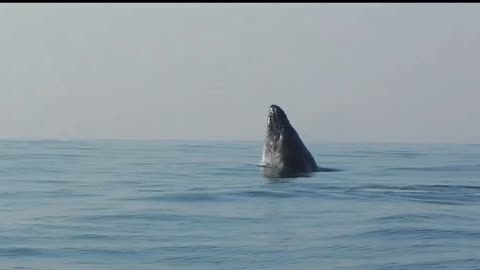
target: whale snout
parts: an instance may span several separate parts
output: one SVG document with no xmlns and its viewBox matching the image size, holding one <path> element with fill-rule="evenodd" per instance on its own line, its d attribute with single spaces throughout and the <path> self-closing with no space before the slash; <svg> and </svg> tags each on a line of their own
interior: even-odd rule
<svg viewBox="0 0 480 270">
<path fill-rule="evenodd" d="M 275 104 L 271 104 L 269 108 L 268 121 L 268 125 L 270 129 L 277 129 L 282 128 L 288 125 L 290 123 L 289 122 L 285 113 L 281 107 Z"/>
<path fill-rule="evenodd" d="M 275 118 L 279 118 L 278 117 L 282 119 L 286 118 L 286 114 L 285 113 L 278 105 L 273 104 L 269 107 L 270 111 L 269 114 L 270 116 L 274 116 Z"/>
<path fill-rule="evenodd" d="M 272 104 L 269 108 L 271 113 L 276 114 L 276 113 L 281 111 L 282 113 L 283 111 L 278 105 Z"/>
<path fill-rule="evenodd" d="M 281 108 L 277 105 L 274 104 L 270 105 L 270 110 L 275 110 Z"/>
</svg>

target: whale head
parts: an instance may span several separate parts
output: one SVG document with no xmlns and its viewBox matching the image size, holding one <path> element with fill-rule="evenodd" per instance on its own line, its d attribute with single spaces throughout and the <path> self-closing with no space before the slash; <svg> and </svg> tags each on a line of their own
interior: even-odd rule
<svg viewBox="0 0 480 270">
<path fill-rule="evenodd" d="M 273 103 L 269 108 L 267 123 L 267 130 L 265 139 L 263 155 L 261 165 L 270 172 L 277 172 L 283 175 L 301 173 L 309 173 L 316 166 L 309 153 L 293 126 L 291 124 L 284 110 L 279 106 Z"/>
<path fill-rule="evenodd" d="M 267 124 L 267 132 L 268 136 L 280 139 L 280 136 L 284 134 L 287 130 L 291 128 L 291 125 L 286 114 L 282 108 L 277 105 L 273 104 L 269 107 L 269 110 Z"/>
</svg>

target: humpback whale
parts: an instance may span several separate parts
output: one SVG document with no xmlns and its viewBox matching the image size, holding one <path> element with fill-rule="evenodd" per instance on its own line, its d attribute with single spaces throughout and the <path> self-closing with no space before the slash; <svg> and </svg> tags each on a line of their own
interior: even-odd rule
<svg viewBox="0 0 480 270">
<path fill-rule="evenodd" d="M 267 129 L 266 136 L 263 148 L 263 153 L 260 165 L 266 178 L 285 178 L 305 176 L 310 176 L 312 172 L 337 171 L 336 169 L 323 168 L 318 166 L 314 158 L 301 139 L 297 132 L 288 119 L 284 110 L 277 105 L 271 104 L 267 120 Z"/>
</svg>

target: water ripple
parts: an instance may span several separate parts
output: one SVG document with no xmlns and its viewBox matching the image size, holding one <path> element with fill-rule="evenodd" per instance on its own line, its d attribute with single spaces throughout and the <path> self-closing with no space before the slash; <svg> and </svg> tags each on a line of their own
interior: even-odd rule
<svg viewBox="0 0 480 270">
<path fill-rule="evenodd" d="M 270 181 L 263 177 L 257 165 L 261 157 L 261 142 L 218 142 L 116 141 L 0 141 L 0 211 L 2 215 L 0 222 L 0 268 L 9 269 L 283 269 L 378 269 L 478 269 L 477 252 L 480 248 L 480 189 L 479 172 L 480 148 L 470 145 L 331 144 L 316 144 L 309 149 L 319 162 L 333 168 L 348 168 L 340 173 L 323 173 L 280 181 Z"/>
</svg>

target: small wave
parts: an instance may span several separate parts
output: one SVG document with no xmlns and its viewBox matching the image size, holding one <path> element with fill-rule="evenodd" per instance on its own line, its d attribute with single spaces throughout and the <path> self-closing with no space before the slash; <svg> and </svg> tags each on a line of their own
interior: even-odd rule
<svg viewBox="0 0 480 270">
<path fill-rule="evenodd" d="M 210 190 L 208 188 L 198 187 L 193 187 L 191 188 L 190 188 L 186 191 L 206 191 Z"/>
<path fill-rule="evenodd" d="M 97 222 L 98 221 L 123 221 L 130 220 L 134 221 L 143 220 L 153 221 L 158 220 L 162 220 L 187 218 L 189 217 L 179 215 L 160 213 L 149 214 L 145 213 L 141 214 L 133 213 L 126 214 L 105 214 L 87 215 L 75 218 L 76 220 L 81 221 L 89 221 L 87 222 L 93 221 Z"/>
<path fill-rule="evenodd" d="M 368 151 L 360 150 L 358 151 L 353 151 L 353 153 L 366 155 L 370 157 L 373 156 L 391 157 L 400 158 L 412 158 L 422 156 L 426 154 L 415 152 L 398 150 L 386 151 Z"/>
<path fill-rule="evenodd" d="M 189 149 L 194 148 L 211 148 L 215 147 L 214 145 L 200 144 L 177 144 L 176 147 L 179 148 L 185 148 Z"/>
<path fill-rule="evenodd" d="M 476 171 L 480 170 L 480 164 L 476 164 L 472 165 L 465 165 L 447 166 L 425 167 L 407 167 L 389 168 L 385 170 L 398 171 L 419 171 L 436 172 L 434 171 L 442 172 L 471 171 Z"/>
<path fill-rule="evenodd" d="M 276 191 L 248 190 L 249 191 L 225 192 L 193 192 L 173 194 L 168 194 L 156 196 L 147 196 L 131 198 L 127 200 L 140 200 L 163 201 L 188 202 L 211 202 L 230 201 L 245 198 L 287 198 L 303 196 L 297 192 L 280 192 Z"/>
<path fill-rule="evenodd" d="M 68 180 L 50 179 L 26 179 L 21 181 L 26 183 L 45 184 L 57 184 L 55 185 L 64 184 L 69 184 L 72 182 Z M 45 170 L 45 172 L 58 172 L 55 170 Z"/>
<path fill-rule="evenodd" d="M 480 265 L 480 259 L 474 258 L 470 259 L 445 260 L 440 259 L 435 261 L 416 263 L 393 263 L 387 266 L 382 267 L 382 269 L 389 270 L 399 270 L 408 269 L 415 270 L 436 269 L 434 270 L 441 269 L 478 269 L 478 265 Z M 370 269 L 374 269 L 376 267 L 370 267 Z"/>
<path fill-rule="evenodd" d="M 221 194 L 205 193 L 181 193 L 177 194 L 169 194 L 156 196 L 152 196 L 138 197 L 132 199 L 135 200 L 139 200 L 160 201 L 167 201 L 186 202 L 190 202 L 213 201 L 218 201 L 222 200 L 222 198 Z"/>
<path fill-rule="evenodd" d="M 185 194 L 181 194 L 167 195 L 162 197 L 167 200 L 182 201 L 214 201 L 219 199 L 219 194 L 207 193 L 183 193 Z"/>
<path fill-rule="evenodd" d="M 272 198 L 287 198 L 294 197 L 295 195 L 291 193 L 285 192 L 262 191 L 242 191 L 244 192 L 230 193 L 229 195 L 244 197 L 253 197 Z"/>
<path fill-rule="evenodd" d="M 127 165 L 140 166 L 147 166 L 156 165 L 156 163 L 152 162 L 131 162 L 127 163 Z"/>
<path fill-rule="evenodd" d="M 67 198 L 76 197 L 95 197 L 102 196 L 101 194 L 89 193 L 79 193 L 76 191 L 65 189 L 58 189 L 60 190 L 56 190 L 45 192 L 42 194 L 39 193 L 39 196 L 46 197 L 69 197 Z"/>
<path fill-rule="evenodd" d="M 44 256 L 46 253 L 43 249 L 35 248 L 17 247 L 14 247 L 10 248 L 0 248 L 0 257 L 13 257 L 32 256 Z"/>
<path fill-rule="evenodd" d="M 402 200 L 411 200 L 420 202 L 437 204 L 460 205 L 471 203 L 480 203 L 480 195 L 479 191 L 480 187 L 476 186 L 454 185 L 420 185 L 398 186 L 374 185 L 368 185 L 359 187 L 350 188 L 348 192 L 356 196 L 372 198 Z"/>
<path fill-rule="evenodd" d="M 451 220 L 455 221 L 456 220 L 473 221 L 475 219 L 462 216 L 455 215 L 439 214 L 428 213 L 424 214 L 401 214 L 391 215 L 375 218 L 374 221 L 389 222 L 396 222 L 394 223 L 400 222 L 423 221 L 427 221 L 432 222 L 430 221 L 447 220 Z"/>
<path fill-rule="evenodd" d="M 119 238 L 118 236 L 106 235 L 97 234 L 91 233 L 86 233 L 84 234 L 80 234 L 69 236 L 70 239 L 89 240 L 115 240 Z"/>
<path fill-rule="evenodd" d="M 185 192 L 156 195 L 157 196 L 144 196 L 125 199 L 127 200 L 140 200 L 163 201 L 188 202 L 212 202 L 229 201 L 241 199 L 256 198 L 313 198 L 358 199 L 401 200 L 412 200 L 426 203 L 458 205 L 472 203 L 480 203 L 480 186 L 454 185 L 415 185 L 401 186 L 379 185 L 367 185 L 355 187 L 324 186 L 312 185 L 293 185 L 291 181 L 278 182 L 285 185 L 290 185 L 290 188 L 282 188 L 278 190 L 275 185 L 268 189 L 262 190 L 250 190 L 246 189 L 238 191 L 222 191 L 212 192 L 208 189 L 202 188 L 192 188 Z"/>
<path fill-rule="evenodd" d="M 366 158 L 371 157 L 370 155 L 352 154 L 316 154 L 315 157 L 320 157 L 318 158 L 327 157 L 333 157 L 350 158 Z"/>
<path fill-rule="evenodd" d="M 194 215 L 190 214 L 160 213 L 145 213 L 141 214 L 133 213 L 127 213 L 123 214 L 107 214 L 87 215 L 75 218 L 75 222 L 86 222 L 90 223 L 93 222 L 96 224 L 102 223 L 129 224 L 145 224 L 145 222 L 174 222 L 177 224 L 199 224 L 200 222 L 209 223 L 221 223 L 234 221 L 239 222 L 252 222 L 262 218 L 260 217 L 232 216 L 228 215 L 206 215 L 198 214 Z M 97 237 L 97 236 L 109 238 L 110 236 L 94 234 L 90 234 L 90 237 Z"/>
<path fill-rule="evenodd" d="M 4 154 L 0 155 L 0 160 L 30 160 L 35 159 L 33 160 L 40 159 L 54 159 L 58 158 L 62 159 L 66 158 L 68 159 L 81 158 L 85 158 L 89 157 L 88 155 L 70 154 L 51 154 L 45 153 L 41 154 L 29 153 L 25 153 L 21 154 Z"/>
<path fill-rule="evenodd" d="M 226 167 L 222 168 L 218 168 L 214 171 L 212 171 L 212 174 L 215 175 L 226 175 L 239 174 L 247 172 L 249 172 L 245 170 L 245 167 Z"/>
<path fill-rule="evenodd" d="M 451 192 L 460 191 L 473 190 L 475 191 L 480 190 L 480 186 L 460 185 L 415 185 L 399 186 L 377 185 L 366 185 L 357 188 L 360 189 L 383 190 L 387 190 L 396 191 L 394 190 L 403 191 L 423 192 L 426 191 L 447 191 Z"/>
<path fill-rule="evenodd" d="M 78 254 L 94 256 L 100 256 L 98 255 L 105 256 L 129 256 L 133 255 L 137 253 L 145 252 L 146 251 L 141 251 L 129 249 L 114 249 L 96 248 L 92 248 L 88 249 L 84 248 L 63 248 L 62 251 L 64 252 Z"/>
<path fill-rule="evenodd" d="M 476 238 L 480 239 L 480 232 L 478 231 L 457 230 L 437 229 L 426 228 L 404 227 L 399 227 L 395 228 L 388 228 L 368 231 L 363 233 L 360 233 L 355 236 L 360 237 L 367 237 L 365 238 L 379 237 L 383 238 L 385 237 L 395 239 L 412 239 L 441 239 L 443 240 L 448 238 L 453 239 L 464 238 L 471 239 Z"/>
</svg>

